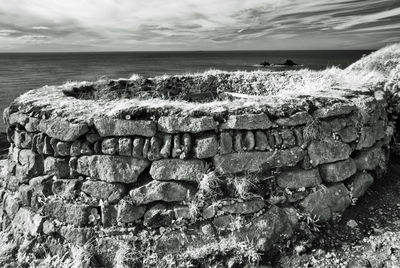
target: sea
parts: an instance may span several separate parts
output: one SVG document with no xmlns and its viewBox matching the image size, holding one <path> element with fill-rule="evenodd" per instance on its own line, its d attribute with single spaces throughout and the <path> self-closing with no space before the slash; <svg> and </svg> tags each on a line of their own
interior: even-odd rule
<svg viewBox="0 0 400 268">
<path fill-rule="evenodd" d="M 305 68 L 318 70 L 333 66 L 345 68 L 365 55 L 369 54 L 373 50 L 338 50 L 302 51 L 214 51 L 148 52 L 112 52 L 48 53 L 0 53 L 0 111 L 2 112 L 9 104 L 15 98 L 26 91 L 47 85 L 61 84 L 68 81 L 85 80 L 96 80 L 103 77 L 115 79 L 120 78 L 128 78 L 133 74 L 138 74 L 147 77 L 169 74 L 179 74 L 201 72 L 213 69 L 230 71 L 245 70 L 250 71 L 259 69 L 266 70 L 281 70 L 281 68 L 270 67 L 265 68 L 253 66 L 265 61 L 274 64 L 283 63 L 287 58 L 302 66 L 297 68 Z M 0 119 L 0 132 L 5 132 L 5 124 Z"/>
</svg>

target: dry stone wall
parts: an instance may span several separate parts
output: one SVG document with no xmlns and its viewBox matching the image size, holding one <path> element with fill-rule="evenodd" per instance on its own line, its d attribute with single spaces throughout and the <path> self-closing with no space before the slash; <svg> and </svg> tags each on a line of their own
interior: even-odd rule
<svg viewBox="0 0 400 268">
<path fill-rule="evenodd" d="M 249 112 L 241 114 L 228 114 L 223 120 L 208 116 L 193 117 L 175 116 L 163 116 L 146 120 L 137 120 L 129 115 L 122 118 L 100 117 L 89 123 L 70 122 L 60 117 L 35 117 L 20 110 L 7 109 L 4 113 L 8 140 L 11 144 L 8 157 L 8 167 L 2 194 L 2 229 L 11 226 L 32 235 L 57 233 L 69 241 L 82 244 L 94 237 L 104 237 L 99 243 L 112 243 L 112 237 L 122 237 L 131 231 L 154 230 L 159 234 L 157 249 L 164 254 L 171 253 L 206 244 L 232 234 L 240 240 L 252 240 L 260 251 L 266 251 L 283 235 L 291 235 L 300 220 L 306 216 L 321 221 L 327 221 L 339 214 L 364 194 L 369 186 L 384 173 L 393 128 L 387 117 L 385 100 L 363 95 L 356 100 L 337 101 L 334 105 L 326 105 L 313 110 L 299 111 L 289 116 L 272 118 L 266 113 Z M 239 216 L 246 223 L 239 226 L 234 225 Z"/>
</svg>

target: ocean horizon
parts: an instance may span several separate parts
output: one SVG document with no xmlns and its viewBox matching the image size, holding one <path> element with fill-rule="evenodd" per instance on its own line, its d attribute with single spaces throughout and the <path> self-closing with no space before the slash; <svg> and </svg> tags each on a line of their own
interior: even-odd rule
<svg viewBox="0 0 400 268">
<path fill-rule="evenodd" d="M 300 65 L 295 69 L 304 68 L 319 70 L 334 66 L 341 68 L 345 68 L 365 55 L 369 54 L 375 50 L 263 50 L 241 51 L 181 51 L 117 52 L 51 52 L 41 53 L 37 52 L 25 53 L 0 53 L 0 110 L 2 111 L 17 97 L 26 91 L 48 85 L 62 84 L 68 81 L 85 80 L 96 80 L 103 77 L 115 79 L 120 78 L 128 78 L 133 74 L 138 74 L 147 77 L 153 76 L 202 72 L 214 69 L 226 71 L 234 71 L 243 70 L 247 71 L 260 70 L 270 70 L 274 71 L 287 70 L 287 68 L 266 68 L 253 66 L 265 61 L 274 64 L 282 64 L 287 58 Z M 0 125 L 0 132 L 5 132 L 5 125 L 1 120 Z"/>
</svg>

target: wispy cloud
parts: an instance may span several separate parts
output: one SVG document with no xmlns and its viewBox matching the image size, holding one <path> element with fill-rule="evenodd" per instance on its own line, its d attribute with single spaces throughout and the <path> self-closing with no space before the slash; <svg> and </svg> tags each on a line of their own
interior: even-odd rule
<svg viewBox="0 0 400 268">
<path fill-rule="evenodd" d="M 373 48 L 382 46 L 382 40 L 399 41 L 400 7 L 400 0 L 220 0 L 149 0 L 145 1 L 135 0 L 74 0 L 64 1 L 42 0 L 19 0 L 17 5 L 15 0 L 0 0 L 0 50 L 7 46 L 19 50 L 115 50 L 228 49 L 307 49 L 330 48 Z"/>
</svg>

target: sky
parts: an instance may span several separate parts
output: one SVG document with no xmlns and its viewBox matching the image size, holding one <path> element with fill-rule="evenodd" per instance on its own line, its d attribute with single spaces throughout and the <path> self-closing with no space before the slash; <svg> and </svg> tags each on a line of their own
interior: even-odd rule
<svg viewBox="0 0 400 268">
<path fill-rule="evenodd" d="M 376 49 L 388 44 L 400 41 L 400 0 L 0 0 L 0 52 L 31 52 L 80 51 L 136 51 L 205 50 L 271 50 L 302 49 Z"/>
</svg>

